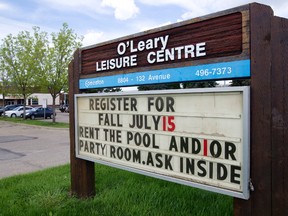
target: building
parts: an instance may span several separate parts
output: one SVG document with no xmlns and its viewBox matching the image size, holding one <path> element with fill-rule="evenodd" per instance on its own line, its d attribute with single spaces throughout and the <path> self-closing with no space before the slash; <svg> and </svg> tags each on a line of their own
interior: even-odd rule
<svg viewBox="0 0 288 216">
<path fill-rule="evenodd" d="M 51 94 L 47 93 L 33 93 L 28 97 L 26 101 L 26 105 L 36 106 L 40 106 L 45 105 L 52 106 L 53 102 L 53 100 Z M 2 94 L 0 94 L 0 106 L 10 105 L 17 104 L 24 104 L 24 99 L 20 96 L 6 96 L 5 99 L 5 105 L 4 103 Z M 58 95 L 56 98 L 55 105 L 58 106 L 60 105 L 60 98 Z"/>
</svg>

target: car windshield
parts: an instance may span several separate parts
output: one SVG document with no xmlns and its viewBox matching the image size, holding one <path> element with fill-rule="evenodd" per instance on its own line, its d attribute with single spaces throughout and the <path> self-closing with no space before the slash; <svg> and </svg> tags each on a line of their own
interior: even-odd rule
<svg viewBox="0 0 288 216">
<path fill-rule="evenodd" d="M 14 110 L 12 111 L 16 111 L 21 107 L 16 107 L 12 109 Z"/>
</svg>

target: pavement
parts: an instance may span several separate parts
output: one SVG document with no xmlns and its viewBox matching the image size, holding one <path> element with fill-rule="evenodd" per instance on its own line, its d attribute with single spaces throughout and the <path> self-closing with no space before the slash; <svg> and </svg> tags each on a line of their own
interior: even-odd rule
<svg viewBox="0 0 288 216">
<path fill-rule="evenodd" d="M 5 177 L 42 170 L 43 169 L 66 164 L 70 162 L 70 150 L 69 129 L 58 129 L 45 127 L 31 126 L 22 124 L 18 124 L 0 121 L 0 179 Z M 56 117 L 56 121 L 60 122 L 69 122 L 69 113 L 57 113 Z"/>
</svg>

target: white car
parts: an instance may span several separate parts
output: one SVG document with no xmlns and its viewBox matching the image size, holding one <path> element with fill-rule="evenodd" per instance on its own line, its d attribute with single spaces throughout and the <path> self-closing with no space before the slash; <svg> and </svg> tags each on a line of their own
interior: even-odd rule
<svg viewBox="0 0 288 216">
<path fill-rule="evenodd" d="M 5 111 L 5 116 L 10 117 L 23 117 L 23 115 L 24 107 L 22 106 L 20 106 L 13 109 L 14 110 Z M 27 106 L 26 107 L 26 112 L 28 112 L 34 107 Z"/>
</svg>

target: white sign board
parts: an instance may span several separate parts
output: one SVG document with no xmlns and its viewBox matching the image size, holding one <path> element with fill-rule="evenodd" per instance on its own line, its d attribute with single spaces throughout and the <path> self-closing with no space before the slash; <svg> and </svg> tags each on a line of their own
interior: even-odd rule
<svg viewBox="0 0 288 216">
<path fill-rule="evenodd" d="M 47 99 L 43 99 L 43 103 L 42 107 L 45 108 L 47 108 Z"/>
<path fill-rule="evenodd" d="M 167 180 L 245 199 L 249 198 L 248 182 L 249 178 L 249 87 L 241 87 L 232 88 L 223 88 L 200 89 L 190 90 L 166 91 L 102 94 L 83 94 L 75 95 L 75 124 L 76 156 L 80 158 Z"/>
</svg>

